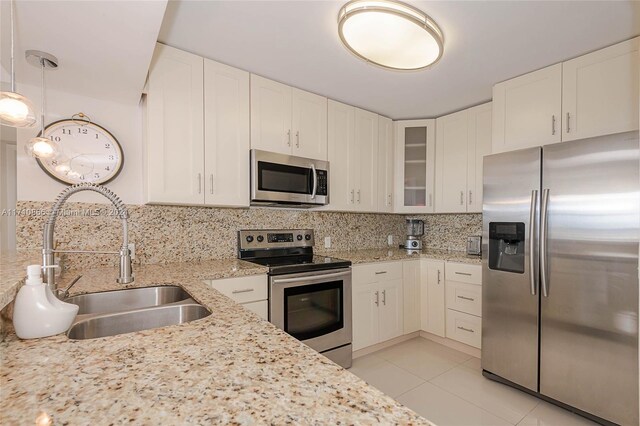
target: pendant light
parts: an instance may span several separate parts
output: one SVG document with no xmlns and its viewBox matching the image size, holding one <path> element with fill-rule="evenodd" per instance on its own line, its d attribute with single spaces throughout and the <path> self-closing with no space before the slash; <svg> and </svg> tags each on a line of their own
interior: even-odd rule
<svg viewBox="0 0 640 426">
<path fill-rule="evenodd" d="M 45 137 L 45 73 L 46 68 L 50 68 L 55 69 L 59 65 L 56 57 L 45 52 L 34 50 L 27 50 L 26 57 L 29 62 L 35 65 L 39 65 L 41 69 L 41 131 L 38 136 L 31 139 L 25 146 L 25 150 L 27 154 L 33 157 L 44 158 L 51 158 L 56 156 L 59 152 L 59 145 L 54 141 Z"/>
<path fill-rule="evenodd" d="M 443 56 L 444 41 L 442 31 L 432 19 L 420 10 L 399 1 L 387 0 L 352 0 L 341 8 L 338 15 L 338 30 L 340 38 L 347 49 L 363 60 L 387 69 L 398 70 L 419 70 L 431 66 Z"/>
<path fill-rule="evenodd" d="M 11 70 L 11 91 L 0 91 L 0 124 L 12 127 L 32 127 L 36 122 L 36 117 L 33 105 L 26 97 L 17 93 L 15 89 L 15 71 L 14 48 L 14 0 L 11 0 L 10 6 L 11 10 L 10 14 L 11 36 L 10 64 Z"/>
</svg>

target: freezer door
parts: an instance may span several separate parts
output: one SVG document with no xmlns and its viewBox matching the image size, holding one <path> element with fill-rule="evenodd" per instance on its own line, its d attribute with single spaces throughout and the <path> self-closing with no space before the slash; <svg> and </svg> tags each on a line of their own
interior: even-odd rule
<svg viewBox="0 0 640 426">
<path fill-rule="evenodd" d="M 640 231 L 639 152 L 638 132 L 554 144 L 543 149 L 543 195 L 548 193 L 546 233 L 543 224 L 541 239 L 545 236 L 546 254 L 545 286 L 541 302 L 540 393 L 612 422 L 627 425 L 638 425 L 638 247 Z"/>
<path fill-rule="evenodd" d="M 528 149 L 484 157 L 483 196 L 483 225 L 482 254 L 483 258 L 482 349 L 482 369 L 534 391 L 538 391 L 538 315 L 539 311 L 537 247 L 541 158 L 541 147 Z"/>
</svg>

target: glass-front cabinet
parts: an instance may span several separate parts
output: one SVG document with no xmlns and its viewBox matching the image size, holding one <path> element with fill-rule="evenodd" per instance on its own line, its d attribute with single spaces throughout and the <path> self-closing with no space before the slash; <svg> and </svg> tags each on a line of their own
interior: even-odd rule
<svg viewBox="0 0 640 426">
<path fill-rule="evenodd" d="M 396 200 L 395 211 L 399 213 L 429 213 L 434 211 L 435 141 L 435 120 L 408 120 L 395 122 L 396 130 L 396 180 Z"/>
</svg>

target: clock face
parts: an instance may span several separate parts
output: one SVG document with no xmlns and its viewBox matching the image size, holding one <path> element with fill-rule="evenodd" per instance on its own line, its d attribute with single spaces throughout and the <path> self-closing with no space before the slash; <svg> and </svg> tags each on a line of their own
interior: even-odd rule
<svg viewBox="0 0 640 426">
<path fill-rule="evenodd" d="M 68 119 L 55 122 L 47 126 L 44 131 L 44 137 L 55 141 L 59 147 L 59 153 L 54 157 L 46 159 L 35 158 L 45 172 L 55 179 L 66 184 L 74 184 L 87 182 L 101 184 L 108 182 L 116 177 L 123 167 L 123 152 L 117 140 L 107 130 L 92 122 Z"/>
</svg>

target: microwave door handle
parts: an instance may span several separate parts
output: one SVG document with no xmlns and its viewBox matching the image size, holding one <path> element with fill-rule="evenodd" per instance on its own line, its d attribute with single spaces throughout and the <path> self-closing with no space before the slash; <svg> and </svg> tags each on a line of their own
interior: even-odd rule
<svg viewBox="0 0 640 426">
<path fill-rule="evenodd" d="M 311 199 L 315 199 L 316 198 L 317 186 L 317 174 L 316 169 L 314 164 L 311 164 L 311 166 L 313 177 L 313 186 L 312 190 Z"/>
</svg>

